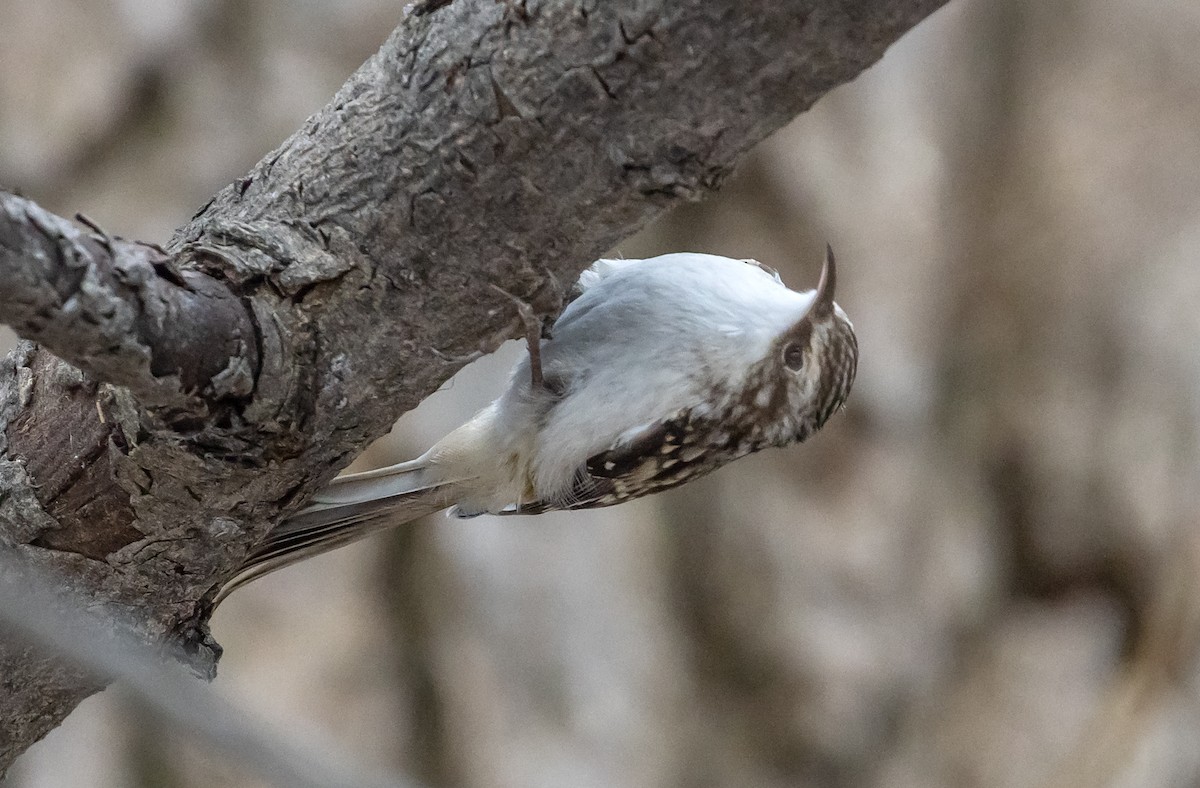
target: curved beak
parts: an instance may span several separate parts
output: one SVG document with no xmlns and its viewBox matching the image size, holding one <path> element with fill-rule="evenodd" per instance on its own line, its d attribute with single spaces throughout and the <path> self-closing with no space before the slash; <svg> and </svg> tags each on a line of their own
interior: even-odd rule
<svg viewBox="0 0 1200 788">
<path fill-rule="evenodd" d="M 821 275 L 816 290 L 815 299 L 807 314 L 814 319 L 824 319 L 832 316 L 834 307 L 834 298 L 836 283 L 836 265 L 834 255 L 831 246 L 827 244 L 825 257 Z"/>
</svg>

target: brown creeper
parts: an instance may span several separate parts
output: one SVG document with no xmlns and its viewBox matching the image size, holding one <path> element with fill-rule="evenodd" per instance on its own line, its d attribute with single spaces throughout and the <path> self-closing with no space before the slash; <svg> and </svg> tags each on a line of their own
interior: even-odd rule
<svg viewBox="0 0 1200 788">
<path fill-rule="evenodd" d="M 836 265 L 829 249 L 817 290 L 800 293 L 786 288 L 776 274 L 755 262 L 687 252 L 643 260 L 599 260 L 580 277 L 577 296 L 555 322 L 547 340 L 530 334 L 531 354 L 516 365 L 507 392 L 416 460 L 333 480 L 307 508 L 276 526 L 246 559 L 240 571 L 219 596 L 264 573 L 452 505 L 454 515 L 525 514 L 606 506 L 674 487 L 760 449 L 805 440 L 843 405 L 855 377 L 858 349 L 852 325 L 835 301 Z"/>
</svg>

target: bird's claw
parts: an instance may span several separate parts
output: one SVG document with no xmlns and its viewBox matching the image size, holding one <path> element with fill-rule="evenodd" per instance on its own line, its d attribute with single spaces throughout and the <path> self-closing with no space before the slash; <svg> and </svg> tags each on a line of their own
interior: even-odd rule
<svg viewBox="0 0 1200 788">
<path fill-rule="evenodd" d="M 492 288 L 508 298 L 515 304 L 519 318 L 523 325 L 530 359 L 531 379 L 532 388 L 538 389 L 546 387 L 541 363 L 540 346 L 543 338 L 548 338 L 549 334 L 547 323 L 540 319 L 532 306 L 523 299 L 492 283 Z"/>
</svg>

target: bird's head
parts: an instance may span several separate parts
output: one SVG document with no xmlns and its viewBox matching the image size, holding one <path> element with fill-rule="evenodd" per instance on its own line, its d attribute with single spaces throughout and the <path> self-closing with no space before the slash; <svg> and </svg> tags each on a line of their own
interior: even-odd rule
<svg viewBox="0 0 1200 788">
<path fill-rule="evenodd" d="M 789 325 L 771 343 L 767 356 L 756 367 L 743 396 L 753 401 L 744 403 L 758 413 L 758 423 L 763 425 L 762 439 L 767 443 L 780 445 L 803 440 L 821 428 L 828 419 L 842 407 L 851 389 L 857 369 L 858 347 L 853 327 L 845 313 L 834 301 L 836 282 L 836 264 L 831 248 L 827 247 L 822 273 L 810 305 L 800 318 Z"/>
</svg>

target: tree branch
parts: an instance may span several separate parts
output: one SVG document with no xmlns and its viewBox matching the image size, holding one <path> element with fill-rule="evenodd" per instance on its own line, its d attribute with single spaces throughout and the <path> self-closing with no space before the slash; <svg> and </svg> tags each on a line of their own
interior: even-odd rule
<svg viewBox="0 0 1200 788">
<path fill-rule="evenodd" d="M 41 241 L 30 230 L 26 202 L 9 211 L 6 248 L 31 250 L 35 262 L 5 258 L 0 266 L 32 273 L 20 296 L 0 298 L 0 314 L 107 383 L 99 383 L 33 345 L 19 347 L 0 372 L 0 542 L 84 595 L 136 622 L 147 640 L 160 639 L 193 618 L 197 601 L 229 572 L 267 528 L 469 360 L 496 347 L 516 325 L 512 305 L 494 286 L 550 310 L 558 283 L 569 283 L 588 262 L 667 207 L 715 188 L 745 150 L 879 58 L 890 43 L 945 0 L 524 0 L 456 0 L 407 19 L 322 111 L 245 177 L 223 190 L 175 235 L 165 260 L 137 245 L 104 250 L 104 242 L 42 216 Z M 0 770 L 96 687 L 62 665 L 5 645 L 0 654 Z M 127 311 L 95 328 L 79 316 L 78 282 L 95 283 L 99 301 Z M 190 305 L 189 299 L 230 310 L 228 323 Z M 256 330 L 258 365 L 246 344 L 248 320 Z M 133 286 L 118 273 L 137 259 Z M 162 306 L 145 307 L 138 292 L 162 299 Z"/>
<path fill-rule="evenodd" d="M 294 741 L 275 735 L 253 714 L 201 686 L 181 666 L 163 661 L 160 650 L 124 636 L 127 627 L 123 621 L 88 610 L 84 600 L 56 590 L 51 579 L 31 572 L 16 557 L 0 554 L 0 630 L 9 642 L 23 640 L 49 647 L 93 676 L 103 676 L 122 683 L 124 690 L 138 700 L 158 721 L 168 722 L 187 733 L 190 739 L 202 743 L 270 783 L 289 788 L 418 788 L 414 783 L 372 774 L 338 755 L 318 741 Z"/>
<path fill-rule="evenodd" d="M 157 247 L 108 236 L 93 226 L 90 233 L 20 197 L 0 190 L 0 281 L 0 319 L 26 338 L 36 340 L 65 360 L 109 383 L 128 387 L 145 405 L 166 406 L 195 412 L 207 401 L 249 395 L 258 363 L 254 326 L 244 305 L 225 285 L 198 271 L 178 269 L 170 255 Z"/>
</svg>

